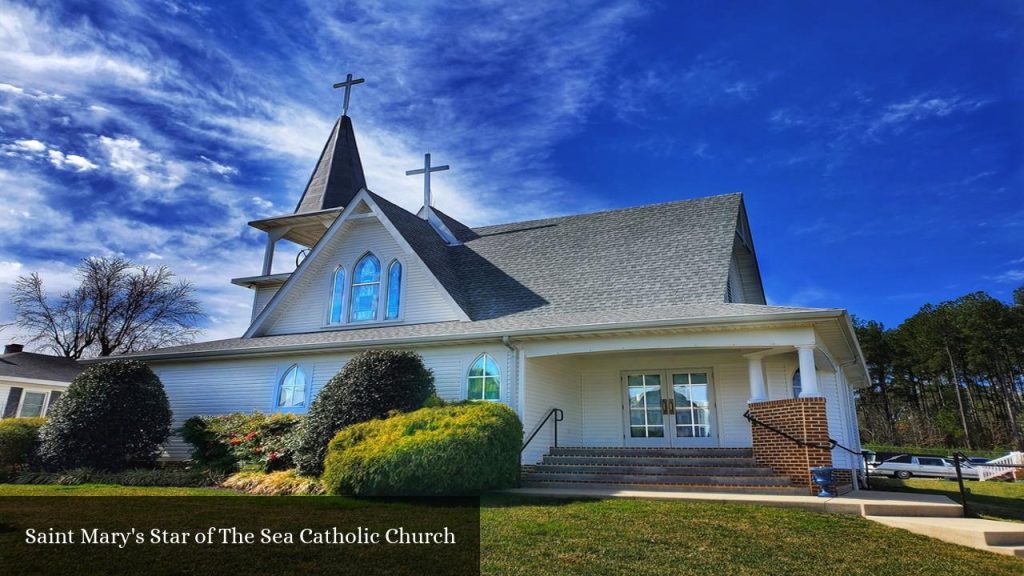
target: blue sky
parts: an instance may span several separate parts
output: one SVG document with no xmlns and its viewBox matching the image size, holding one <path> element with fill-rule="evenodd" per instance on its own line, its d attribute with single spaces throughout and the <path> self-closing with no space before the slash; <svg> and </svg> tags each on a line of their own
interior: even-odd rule
<svg viewBox="0 0 1024 576">
<path fill-rule="evenodd" d="M 205 338 L 238 336 L 246 326 L 252 297 L 227 279 L 259 273 L 263 239 L 245 221 L 292 211 L 340 106 L 342 95 L 330 87 L 349 71 L 368 79 L 353 92 L 352 115 L 370 188 L 413 210 L 420 198 L 419 180 L 403 176 L 427 152 L 454 169 L 434 178 L 436 205 L 472 225 L 743 191 L 745 195 L 769 300 L 777 304 L 842 307 L 893 326 L 923 305 L 982 289 L 1004 299 L 1024 281 L 1024 6 L 1014 2 L 740 3 L 708 2 L 486 2 L 458 9 L 449 2 L 236 3 L 138 2 L 0 2 L 0 293 L 18 276 L 38 270 L 56 291 L 73 284 L 72 268 L 82 256 L 120 254 L 145 264 L 166 265 L 196 284 L 212 318 Z M 5 294 L 0 323 L 13 316 Z"/>
</svg>

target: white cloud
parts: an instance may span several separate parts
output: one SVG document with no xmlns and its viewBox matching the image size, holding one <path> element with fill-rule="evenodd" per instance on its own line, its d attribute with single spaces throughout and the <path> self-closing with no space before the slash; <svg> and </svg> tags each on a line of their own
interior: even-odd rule
<svg viewBox="0 0 1024 576">
<path fill-rule="evenodd" d="M 902 101 L 892 103 L 886 106 L 881 112 L 870 124 L 867 130 L 872 134 L 887 129 L 899 131 L 903 125 L 932 118 L 943 118 L 956 113 L 969 113 L 988 104 L 988 100 L 977 98 L 969 98 L 961 95 L 953 94 L 940 97 L 927 95 L 918 95 Z"/>
<path fill-rule="evenodd" d="M 60 150 L 54 149 L 49 149 L 48 155 L 50 162 L 56 167 L 62 169 L 69 168 L 79 172 L 94 170 L 99 167 L 87 159 L 79 155 L 71 154 L 65 156 Z"/>
<path fill-rule="evenodd" d="M 1011 269 L 995 276 L 988 276 L 989 279 L 999 283 L 1019 283 L 1024 282 L 1024 269 Z"/>
<path fill-rule="evenodd" d="M 46 150 L 47 148 L 45 144 L 37 140 L 31 139 L 26 140 L 17 140 L 14 142 L 15 146 L 24 150 L 32 152 L 41 152 Z"/>
<path fill-rule="evenodd" d="M 5 83 L 0 83 L 0 92 L 10 93 L 15 94 L 23 94 L 25 90 L 20 87 Z"/>
<path fill-rule="evenodd" d="M 234 167 L 219 163 L 201 154 L 200 157 L 207 165 L 208 170 L 222 176 L 230 176 L 238 174 L 238 170 Z"/>
<path fill-rule="evenodd" d="M 100 136 L 98 141 L 108 158 L 109 166 L 114 170 L 128 175 L 136 186 L 145 189 L 174 189 L 182 184 L 187 173 L 186 167 L 178 162 L 166 160 L 158 154 L 143 147 L 140 141 L 130 136 L 120 136 L 114 137 Z"/>
</svg>

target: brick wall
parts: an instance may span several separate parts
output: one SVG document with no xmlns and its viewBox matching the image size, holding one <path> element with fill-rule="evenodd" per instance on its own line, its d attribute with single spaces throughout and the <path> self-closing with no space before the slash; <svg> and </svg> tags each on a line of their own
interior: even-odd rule
<svg viewBox="0 0 1024 576">
<path fill-rule="evenodd" d="M 831 450 L 812 447 L 801 447 L 790 440 L 764 427 L 752 424 L 753 454 L 759 465 L 772 468 L 776 473 L 789 477 L 796 486 L 807 487 L 810 494 L 817 494 L 817 489 L 808 470 L 812 467 L 832 465 Z M 828 447 L 829 438 L 824 398 L 797 398 L 753 403 L 749 404 L 750 414 L 756 419 L 799 439 Z"/>
</svg>

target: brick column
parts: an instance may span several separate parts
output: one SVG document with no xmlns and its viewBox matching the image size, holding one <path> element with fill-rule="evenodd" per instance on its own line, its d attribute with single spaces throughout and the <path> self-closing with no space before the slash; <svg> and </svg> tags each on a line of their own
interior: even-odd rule
<svg viewBox="0 0 1024 576">
<path fill-rule="evenodd" d="M 808 470 L 812 467 L 832 466 L 831 450 L 799 446 L 790 440 L 764 427 L 751 423 L 754 459 L 762 466 L 769 467 L 779 474 L 789 477 L 795 486 L 806 487 L 811 494 L 817 494 L 817 489 Z M 829 438 L 824 397 L 803 397 L 799 398 L 750 403 L 749 408 L 751 415 L 758 420 L 799 439 L 818 445 L 828 446 Z"/>
</svg>

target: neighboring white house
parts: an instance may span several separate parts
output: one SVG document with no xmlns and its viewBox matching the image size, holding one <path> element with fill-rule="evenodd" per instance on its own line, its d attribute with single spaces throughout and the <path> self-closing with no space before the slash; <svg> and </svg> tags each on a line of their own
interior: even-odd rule
<svg viewBox="0 0 1024 576">
<path fill-rule="evenodd" d="M 83 369 L 75 360 L 62 357 L 25 352 L 22 346 L 17 344 L 7 344 L 0 359 L 0 418 L 45 416 L 51 407 L 67 388 L 70 383 Z"/>
<path fill-rule="evenodd" d="M 860 445 L 852 395 L 867 382 L 866 369 L 846 310 L 767 306 L 742 195 L 733 194 L 472 229 L 430 205 L 429 189 L 418 213 L 409 212 L 367 189 L 349 116 L 338 118 L 295 212 L 249 223 L 268 235 L 262 272 L 231 282 L 253 289 L 252 324 L 241 337 L 133 354 L 151 365 L 166 386 L 177 426 L 190 416 L 245 411 L 304 412 L 318 391 L 357 351 L 392 346 L 417 351 L 434 373 L 439 394 L 444 398 L 500 401 L 519 413 L 527 434 L 540 430 L 522 454 L 524 464 L 537 463 L 555 442 L 551 410 L 560 409 L 565 418 L 557 424 L 559 447 L 738 448 L 737 452 L 703 452 L 711 456 L 748 458 L 752 443 L 751 424 L 743 416 L 750 405 L 795 397 L 824 398 L 828 436 L 856 451 Z M 295 271 L 274 274 L 274 247 L 282 239 L 309 248 Z M 856 469 L 858 459 L 838 447 L 831 456 L 837 468 Z M 188 447 L 175 440 L 166 449 L 173 458 L 187 458 Z"/>
</svg>

